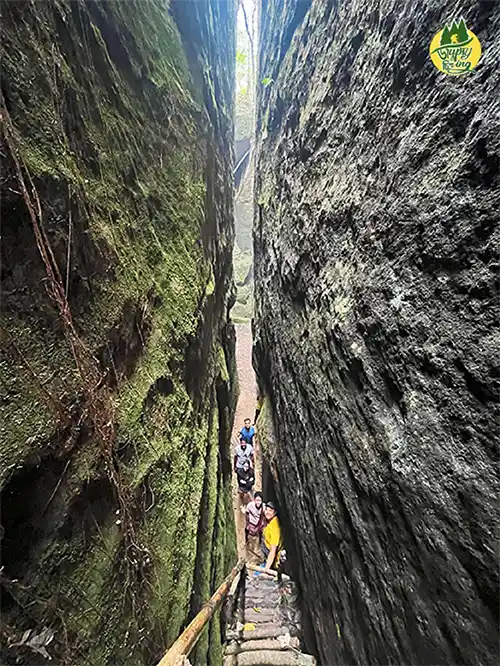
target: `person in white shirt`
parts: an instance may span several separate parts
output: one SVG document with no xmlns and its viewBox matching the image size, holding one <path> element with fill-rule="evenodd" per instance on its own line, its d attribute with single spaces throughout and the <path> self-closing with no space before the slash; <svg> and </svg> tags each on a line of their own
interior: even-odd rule
<svg viewBox="0 0 500 666">
<path fill-rule="evenodd" d="M 254 453 L 253 446 L 250 444 L 242 437 L 239 444 L 235 447 L 234 464 L 234 470 L 236 473 L 238 469 L 242 469 L 246 461 L 249 462 L 251 467 L 254 468 Z"/>
</svg>

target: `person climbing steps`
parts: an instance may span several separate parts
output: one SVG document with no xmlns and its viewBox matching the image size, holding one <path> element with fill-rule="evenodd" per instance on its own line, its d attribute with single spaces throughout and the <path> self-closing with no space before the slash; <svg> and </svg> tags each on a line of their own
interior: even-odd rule
<svg viewBox="0 0 500 666">
<path fill-rule="evenodd" d="M 244 425 L 239 434 L 240 438 L 244 439 L 249 444 L 253 446 L 253 439 L 255 435 L 255 429 L 251 422 L 250 418 L 245 418 Z"/>
<path fill-rule="evenodd" d="M 239 445 L 237 445 L 235 449 L 234 462 L 234 472 L 238 474 L 238 469 L 242 469 L 245 462 L 249 462 L 251 467 L 254 468 L 254 450 L 252 444 L 248 443 L 244 437 L 241 437 Z"/>
<path fill-rule="evenodd" d="M 261 538 L 265 520 L 263 506 L 262 494 L 259 490 L 254 493 L 253 500 L 249 502 L 245 508 L 246 519 L 245 528 L 246 558 L 250 564 L 258 564 L 262 561 L 261 548 Z"/>
<path fill-rule="evenodd" d="M 264 509 L 266 524 L 263 530 L 263 539 L 262 550 L 265 560 L 261 568 L 269 570 L 271 569 L 278 570 L 279 566 L 282 546 L 282 541 L 280 524 L 278 519 L 276 507 L 272 502 L 266 502 Z"/>
<path fill-rule="evenodd" d="M 245 460 L 242 467 L 236 469 L 237 480 L 238 484 L 238 489 L 241 499 L 245 505 L 249 500 L 249 494 L 252 490 L 255 483 L 255 474 L 254 469 L 250 465 L 250 460 Z"/>
</svg>

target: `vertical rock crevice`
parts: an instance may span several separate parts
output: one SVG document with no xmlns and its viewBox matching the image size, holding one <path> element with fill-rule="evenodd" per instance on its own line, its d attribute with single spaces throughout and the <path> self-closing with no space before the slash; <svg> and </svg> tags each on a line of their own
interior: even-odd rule
<svg viewBox="0 0 500 666">
<path fill-rule="evenodd" d="M 487 2 L 466 11 L 465 20 L 483 44 L 483 59 L 474 74 L 454 80 L 438 73 L 427 56 L 431 38 L 450 18 L 451 5 L 437 0 L 424 7 L 390 2 L 372 10 L 367 2 L 311 3 L 295 25 L 296 5 L 269 0 L 262 4 L 260 77 L 273 79 L 259 93 L 254 242 L 256 299 L 254 365 L 268 397 L 268 416 L 276 433 L 268 453 L 289 542 L 317 650 L 324 663 L 493 664 L 497 656 L 498 572 L 495 556 L 498 533 L 498 373 L 497 296 L 499 178 L 498 69 L 500 14 Z M 286 35 L 285 25 L 294 25 L 293 36 Z"/>
</svg>

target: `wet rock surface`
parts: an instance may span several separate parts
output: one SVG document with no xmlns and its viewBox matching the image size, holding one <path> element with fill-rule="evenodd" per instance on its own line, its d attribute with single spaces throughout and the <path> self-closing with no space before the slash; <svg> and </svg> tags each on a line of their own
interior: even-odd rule
<svg viewBox="0 0 500 666">
<path fill-rule="evenodd" d="M 499 187 L 499 99 L 500 6 L 493 2 L 476 3 L 464 17 L 483 45 L 483 58 L 475 73 L 457 80 L 437 72 L 427 55 L 431 39 L 452 17 L 453 3 L 340 2 L 315 3 L 295 21 L 296 5 L 264 1 L 260 75 L 274 80 L 260 92 L 256 188 L 255 257 L 256 311 L 254 364 L 268 398 L 268 431 L 276 433 L 262 444 L 273 472 L 288 546 L 311 626 L 309 637 L 324 664 L 494 664 L 498 658 L 498 569 L 495 553 L 498 534 L 498 331 L 496 327 Z M 286 15 L 295 32 L 285 34 Z"/>
</svg>

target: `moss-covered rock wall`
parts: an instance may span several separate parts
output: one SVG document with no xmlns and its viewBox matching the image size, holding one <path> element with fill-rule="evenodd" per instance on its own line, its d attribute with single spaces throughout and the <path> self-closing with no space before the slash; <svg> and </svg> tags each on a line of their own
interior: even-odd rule
<svg viewBox="0 0 500 666">
<path fill-rule="evenodd" d="M 227 318 L 233 291 L 231 256 L 233 240 L 232 187 L 234 4 L 210 0 L 194 3 L 175 1 L 59 2 L 7 3 L 3 6 L 2 141 L 2 378 L 1 431 L 3 660 L 8 664 L 44 661 L 36 637 L 45 631 L 45 648 L 55 664 L 150 664 L 157 660 L 227 572 L 236 556 L 230 489 L 229 435 L 235 400 L 234 332 Z M 220 625 L 213 623 L 202 640 L 192 663 L 216 665 L 220 647 Z"/>
</svg>

